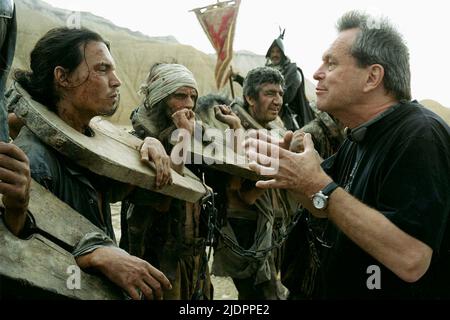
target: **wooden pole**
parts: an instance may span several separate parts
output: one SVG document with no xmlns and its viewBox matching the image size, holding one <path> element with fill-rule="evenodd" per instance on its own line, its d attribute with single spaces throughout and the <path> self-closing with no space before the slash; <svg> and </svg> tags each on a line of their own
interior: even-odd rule
<svg viewBox="0 0 450 320">
<path fill-rule="evenodd" d="M 232 98 L 233 100 L 235 99 L 235 95 L 234 90 L 232 77 L 233 71 L 232 66 L 230 66 L 230 70 L 229 79 L 230 86 Z"/>
</svg>

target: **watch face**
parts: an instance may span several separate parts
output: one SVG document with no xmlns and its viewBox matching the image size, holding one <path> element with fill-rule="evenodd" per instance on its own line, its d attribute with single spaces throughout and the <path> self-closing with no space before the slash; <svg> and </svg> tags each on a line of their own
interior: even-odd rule
<svg viewBox="0 0 450 320">
<path fill-rule="evenodd" d="M 315 208 L 321 210 L 325 208 L 327 200 L 323 197 L 319 195 L 315 195 L 312 200 Z"/>
</svg>

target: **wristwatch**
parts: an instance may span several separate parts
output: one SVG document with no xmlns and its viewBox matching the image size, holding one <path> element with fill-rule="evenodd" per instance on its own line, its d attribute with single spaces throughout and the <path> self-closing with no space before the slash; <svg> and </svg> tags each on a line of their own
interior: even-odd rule
<svg viewBox="0 0 450 320">
<path fill-rule="evenodd" d="M 319 210 L 324 210 L 327 208 L 328 204 L 328 199 L 331 194 L 335 189 L 339 187 L 340 186 L 333 181 L 325 187 L 323 189 L 312 196 L 312 202 L 314 207 Z"/>
</svg>

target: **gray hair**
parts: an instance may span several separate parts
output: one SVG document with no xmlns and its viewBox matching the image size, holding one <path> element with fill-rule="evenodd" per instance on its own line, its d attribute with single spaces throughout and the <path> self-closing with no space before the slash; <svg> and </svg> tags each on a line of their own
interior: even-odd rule
<svg viewBox="0 0 450 320">
<path fill-rule="evenodd" d="M 379 64 L 383 66 L 385 73 L 383 81 L 385 89 L 389 92 L 394 94 L 398 100 L 411 100 L 411 87 L 410 83 L 411 77 L 409 59 L 409 51 L 402 36 L 386 18 L 377 19 L 365 13 L 355 11 L 351 11 L 344 14 L 338 21 L 336 26 L 338 31 L 342 32 L 349 29 L 358 28 L 360 31 L 351 48 L 351 55 L 356 59 L 359 66 L 364 67 L 374 64 Z"/>
<path fill-rule="evenodd" d="M 249 105 L 244 97 L 248 96 L 256 100 L 258 99 L 260 90 L 262 85 L 267 83 L 274 84 L 278 84 L 284 87 L 285 81 L 283 76 L 279 70 L 269 67 L 258 67 L 251 70 L 247 75 L 244 81 L 243 86 L 244 106 L 246 107 Z"/>
</svg>

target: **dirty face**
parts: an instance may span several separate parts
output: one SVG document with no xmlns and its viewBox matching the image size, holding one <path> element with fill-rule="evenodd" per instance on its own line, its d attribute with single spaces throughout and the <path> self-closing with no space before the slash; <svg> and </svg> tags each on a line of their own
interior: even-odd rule
<svg viewBox="0 0 450 320">
<path fill-rule="evenodd" d="M 283 96 L 284 92 L 280 84 L 265 83 L 261 85 L 258 95 L 258 100 L 247 96 L 246 98 L 249 105 L 249 109 L 252 116 L 259 123 L 264 126 L 268 123 L 276 119 L 281 109 L 283 102 Z"/>
<path fill-rule="evenodd" d="M 81 116 L 90 118 L 100 115 L 109 115 L 113 113 L 119 100 L 119 89 L 121 82 L 116 74 L 115 67 L 115 63 L 106 45 L 102 42 L 96 42 L 92 41 L 85 45 L 82 45 L 80 49 L 84 55 L 85 59 L 81 63 L 68 77 L 69 86 L 61 99 L 68 99 Z"/>
<path fill-rule="evenodd" d="M 182 109 L 187 109 L 192 110 L 196 103 L 198 95 L 197 90 L 191 87 L 184 86 L 179 88 L 173 93 L 166 98 L 167 110 L 167 114 L 169 118 L 172 115 L 176 112 Z"/>
</svg>

